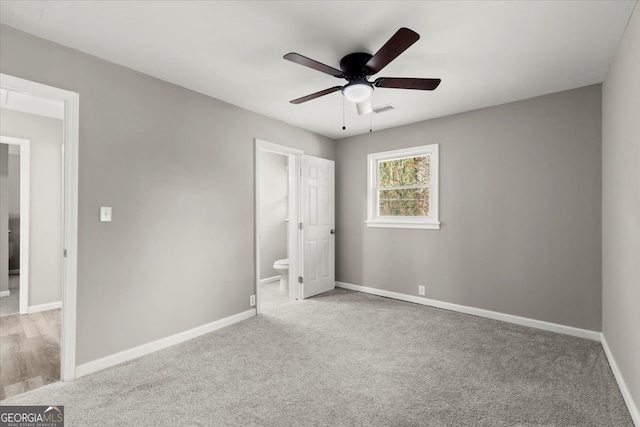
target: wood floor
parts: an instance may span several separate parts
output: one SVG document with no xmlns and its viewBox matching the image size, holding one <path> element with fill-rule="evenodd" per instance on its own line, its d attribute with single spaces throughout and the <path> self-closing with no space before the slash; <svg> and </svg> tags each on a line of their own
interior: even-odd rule
<svg viewBox="0 0 640 427">
<path fill-rule="evenodd" d="M 57 309 L 26 315 L 15 314 L 0 317 L 0 401 L 8 398 L 59 380 L 60 376 L 60 366 L 61 310 Z"/>
</svg>

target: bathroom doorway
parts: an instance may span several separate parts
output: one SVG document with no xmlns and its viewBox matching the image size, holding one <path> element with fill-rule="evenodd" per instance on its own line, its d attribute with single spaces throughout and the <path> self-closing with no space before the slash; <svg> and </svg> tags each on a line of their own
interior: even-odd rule
<svg viewBox="0 0 640 427">
<path fill-rule="evenodd" d="M 258 314 L 296 301 L 300 297 L 298 284 L 299 242 L 299 178 L 298 174 L 302 151 L 260 140 L 256 140 L 255 164 L 256 178 L 256 307 Z"/>
</svg>

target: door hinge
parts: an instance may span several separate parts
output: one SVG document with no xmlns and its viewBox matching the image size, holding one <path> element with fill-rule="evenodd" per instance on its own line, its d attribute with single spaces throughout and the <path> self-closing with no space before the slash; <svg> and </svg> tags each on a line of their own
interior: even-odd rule
<svg viewBox="0 0 640 427">
<path fill-rule="evenodd" d="M 303 224 L 301 221 L 299 224 L 299 230 L 303 230 Z"/>
<path fill-rule="evenodd" d="M 303 282 L 303 278 L 302 276 L 298 276 L 298 283 L 302 284 Z"/>
<path fill-rule="evenodd" d="M 68 252 L 67 254 L 67 249 L 64 249 L 63 252 L 63 257 L 65 257 L 66 259 Z"/>
</svg>

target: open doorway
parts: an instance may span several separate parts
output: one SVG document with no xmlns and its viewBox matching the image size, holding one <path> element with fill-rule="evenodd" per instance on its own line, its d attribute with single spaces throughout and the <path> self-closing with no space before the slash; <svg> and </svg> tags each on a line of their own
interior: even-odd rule
<svg viewBox="0 0 640 427">
<path fill-rule="evenodd" d="M 335 289 L 335 192 L 334 161 L 307 155 L 302 151 L 256 139 L 255 163 L 256 193 L 256 225 L 255 255 L 257 310 L 258 314 L 298 300 L 311 297 Z M 282 258 L 285 253 L 288 258 Z"/>
<path fill-rule="evenodd" d="M 0 267 L 0 317 L 19 313 L 26 314 L 28 310 L 29 259 L 30 253 L 29 245 L 30 219 L 30 141 L 26 139 L 0 136 L 0 200 L 0 259 L 3 263 Z"/>
<path fill-rule="evenodd" d="M 257 312 L 261 313 L 293 302 L 298 298 L 299 254 L 299 187 L 298 172 L 302 151 L 260 140 L 256 140 L 255 164 L 256 178 L 256 282 Z"/>
<path fill-rule="evenodd" d="M 0 345 L 3 349 L 1 360 L 3 373 L 0 379 L 0 398 L 8 398 L 60 380 L 62 281 L 62 182 L 63 168 L 62 158 L 64 103 L 7 91 L 0 113 L 0 169 L 2 173 L 0 184 L 1 209 L 0 222 L 0 236 L 2 270 L 0 274 L 0 281 L 7 282 L 9 295 L 0 299 Z M 44 115 L 40 107 L 42 103 L 51 108 L 50 114 Z"/>
<path fill-rule="evenodd" d="M 19 394 L 60 379 L 69 380 L 75 378 L 75 302 L 76 290 L 78 94 L 0 73 L 0 95 L 2 143 L 0 147 L 1 166 L 14 172 L 10 187 L 8 178 L 0 183 L 3 201 L 11 194 L 11 215 L 0 215 L 0 263 L 7 266 L 6 273 L 12 284 L 9 294 L 19 295 L 18 312 L 5 313 L 3 306 L 0 318 L 0 337 L 2 349 L 2 375 L 0 387 L 0 400 Z M 19 170 L 19 185 L 15 184 L 15 170 Z M 4 282 L 5 268 L 0 270 L 0 278 Z"/>
</svg>

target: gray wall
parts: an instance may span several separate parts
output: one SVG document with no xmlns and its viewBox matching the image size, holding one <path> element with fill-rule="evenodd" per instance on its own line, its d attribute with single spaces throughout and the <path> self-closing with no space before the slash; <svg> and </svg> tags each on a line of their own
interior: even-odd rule
<svg viewBox="0 0 640 427">
<path fill-rule="evenodd" d="M 0 292 L 5 292 L 9 290 L 8 281 L 8 229 L 9 193 L 8 170 L 8 145 L 4 144 L 0 144 Z"/>
<path fill-rule="evenodd" d="M 427 298 L 480 308 L 597 331 L 601 331 L 601 85 L 587 87 L 345 139 L 337 141 L 337 280 L 417 296 L 418 285 L 425 285 Z M 369 153 L 434 143 L 440 144 L 440 230 L 366 228 L 366 158 Z"/>
<path fill-rule="evenodd" d="M 9 178 L 9 219 L 18 218 L 20 215 L 20 155 L 9 152 L 8 166 Z"/>
<path fill-rule="evenodd" d="M 0 133 L 5 136 L 21 138 L 30 140 L 30 203 L 29 292 L 28 305 L 32 306 L 61 301 L 62 253 L 62 150 L 63 124 L 61 120 L 0 108 Z"/>
<path fill-rule="evenodd" d="M 288 187 L 287 156 L 268 152 L 262 151 L 259 158 L 260 164 L 260 251 L 261 262 L 260 271 L 260 278 L 264 279 L 278 275 L 278 272 L 273 269 L 273 265 L 276 260 L 287 258 L 287 224 L 285 220 L 288 215 Z"/>
<path fill-rule="evenodd" d="M 20 154 L 11 153 L 10 149 L 8 164 L 9 208 L 9 229 L 11 232 L 9 235 L 9 269 L 10 273 L 19 270 L 20 256 L 20 166 Z M 16 282 L 14 286 L 19 286 Z"/>
<path fill-rule="evenodd" d="M 249 296 L 255 293 L 254 244 L 254 138 L 302 149 L 308 154 L 334 159 L 334 142 L 329 139 L 56 44 L 35 37 L 3 25 L 0 30 L 0 70 L 4 73 L 78 92 L 80 97 L 78 306 L 77 311 L 77 363 L 81 364 L 211 322 L 249 309 Z M 113 222 L 99 223 L 99 206 L 113 206 Z"/>
<path fill-rule="evenodd" d="M 636 408 L 640 407 L 640 203 L 640 79 L 640 14 L 637 7 L 608 72 L 603 87 L 602 180 L 603 202 L 602 208 L 603 216 L 603 333 L 631 394 L 635 402 Z"/>
</svg>

